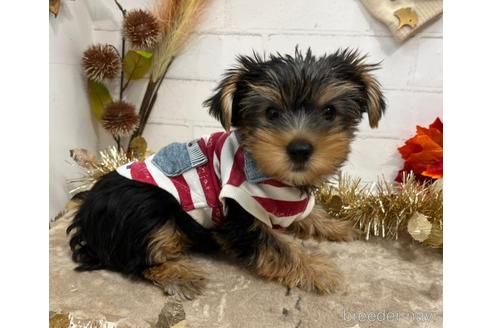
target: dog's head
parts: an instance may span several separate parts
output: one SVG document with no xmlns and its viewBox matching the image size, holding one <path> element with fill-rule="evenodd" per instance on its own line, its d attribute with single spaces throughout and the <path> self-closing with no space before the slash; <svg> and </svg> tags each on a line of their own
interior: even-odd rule
<svg viewBox="0 0 492 328">
<path fill-rule="evenodd" d="M 252 156 L 260 170 L 266 175 L 295 186 L 313 186 L 320 182 L 324 177 L 334 173 L 346 159 L 349 153 L 351 141 L 364 112 L 368 113 L 370 126 L 376 128 L 385 108 L 385 102 L 379 84 L 371 74 L 379 65 L 365 63 L 366 56 L 360 56 L 356 51 L 340 50 L 330 55 L 315 57 L 309 49 L 305 55 L 296 49 L 294 57 L 287 55 L 272 55 L 268 58 L 261 58 L 257 55 L 250 57 L 242 56 L 238 58 L 239 66 L 228 71 L 216 90 L 215 94 L 205 102 L 213 116 L 219 119 L 226 130 L 235 127 L 239 131 L 241 144 Z"/>
</svg>

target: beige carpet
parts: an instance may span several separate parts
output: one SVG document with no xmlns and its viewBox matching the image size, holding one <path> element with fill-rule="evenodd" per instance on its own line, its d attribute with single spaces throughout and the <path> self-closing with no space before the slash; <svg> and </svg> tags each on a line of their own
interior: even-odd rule
<svg viewBox="0 0 492 328">
<path fill-rule="evenodd" d="M 209 274 L 210 281 L 204 295 L 193 301 L 183 302 L 186 327 L 263 327 L 298 328 L 385 327 L 442 327 L 442 251 L 426 248 L 410 242 L 373 240 L 347 243 L 305 243 L 305 247 L 320 248 L 337 264 L 349 283 L 346 291 L 326 296 L 318 296 L 295 289 L 289 292 L 280 285 L 260 280 L 249 273 L 223 260 L 200 257 L 196 259 Z M 62 217 L 52 225 L 50 233 L 50 327 L 67 327 L 70 321 L 73 327 L 166 327 L 162 320 L 157 320 L 162 308 L 172 299 L 164 296 L 156 286 L 142 282 L 131 281 L 114 272 L 100 271 L 78 273 L 74 271 L 65 234 L 67 219 Z"/>
</svg>

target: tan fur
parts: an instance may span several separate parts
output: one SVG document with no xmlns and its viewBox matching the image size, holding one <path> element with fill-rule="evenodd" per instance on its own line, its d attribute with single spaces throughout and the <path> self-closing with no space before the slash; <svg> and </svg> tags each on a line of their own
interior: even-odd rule
<svg viewBox="0 0 492 328">
<path fill-rule="evenodd" d="M 343 221 L 331 218 L 321 205 L 316 205 L 308 217 L 300 221 L 294 222 L 288 227 L 288 231 L 298 238 L 303 239 L 307 239 L 312 238 L 318 241 L 352 241 L 358 232 L 353 227 L 352 223 L 348 221 Z"/>
<path fill-rule="evenodd" d="M 250 83 L 248 85 L 249 87 L 253 92 L 261 94 L 263 97 L 278 105 L 278 108 L 281 108 L 282 101 L 282 97 L 277 88 L 270 87 L 261 85 L 257 85 Z"/>
<path fill-rule="evenodd" d="M 243 145 L 252 155 L 260 170 L 267 175 L 293 185 L 317 185 L 323 177 L 333 174 L 340 165 L 344 162 L 348 155 L 350 140 L 348 136 L 345 132 L 340 132 L 332 134 L 318 135 L 304 131 L 292 130 L 278 132 L 274 132 L 267 130 L 257 130 L 254 135 L 254 138 L 244 138 Z M 286 150 L 287 144 L 297 138 L 305 139 L 310 142 L 314 147 L 314 151 L 304 170 L 300 172 L 294 171 Z"/>
<path fill-rule="evenodd" d="M 319 253 L 308 253 L 296 242 L 286 235 L 271 229 L 260 223 L 255 225 L 255 229 L 262 229 L 263 233 L 271 235 L 269 244 L 265 245 L 260 245 L 260 251 L 254 266 L 256 273 L 261 277 L 278 282 L 291 288 L 298 287 L 307 291 L 313 291 L 322 294 L 333 292 L 342 284 L 342 277 L 333 264 L 329 263 L 325 256 Z"/>
<path fill-rule="evenodd" d="M 229 131 L 231 126 L 232 115 L 233 95 L 236 89 L 236 88 L 235 84 L 230 84 L 226 85 L 223 90 L 221 95 L 221 99 L 223 115 L 223 122 L 222 122 L 226 131 Z"/>
<path fill-rule="evenodd" d="M 151 236 L 148 247 L 148 256 L 151 263 L 157 264 L 166 262 L 167 260 L 177 258 L 183 254 L 190 242 L 186 236 L 176 227 L 174 222 L 170 221 L 167 221 L 162 228 L 157 231 Z"/>
<path fill-rule="evenodd" d="M 370 74 L 366 72 L 361 73 L 361 77 L 364 82 L 366 86 L 367 94 L 368 108 L 367 108 L 370 126 L 372 128 L 378 128 L 378 123 L 382 116 L 382 106 L 381 101 L 382 97 L 381 94 L 380 87 L 376 79 Z"/>
<path fill-rule="evenodd" d="M 192 265 L 190 261 L 182 256 L 190 243 L 189 239 L 176 227 L 175 223 L 171 221 L 167 221 L 164 226 L 151 236 L 148 248 L 148 252 L 149 260 L 156 265 L 144 271 L 144 277 L 163 289 L 166 294 L 171 295 L 176 295 L 182 299 L 191 299 L 200 294 L 205 286 L 205 273 Z"/>
<path fill-rule="evenodd" d="M 319 93 L 319 95 L 316 101 L 318 108 L 322 109 L 335 99 L 349 92 L 357 90 L 357 86 L 355 84 L 346 82 L 346 83 L 331 84 L 323 88 Z"/>
<path fill-rule="evenodd" d="M 166 294 L 171 295 L 175 295 L 183 299 L 192 299 L 201 294 L 205 286 L 206 280 L 204 272 L 192 264 L 190 260 L 183 258 L 178 258 L 152 267 L 144 271 L 144 277 L 163 289 Z"/>
<path fill-rule="evenodd" d="M 234 94 L 236 90 L 236 84 L 239 78 L 239 74 L 233 74 L 226 82 L 224 86 L 221 91 L 220 97 L 222 116 L 222 122 L 221 122 L 223 126 L 226 131 L 230 130 L 232 122 L 232 112 L 233 100 Z"/>
</svg>

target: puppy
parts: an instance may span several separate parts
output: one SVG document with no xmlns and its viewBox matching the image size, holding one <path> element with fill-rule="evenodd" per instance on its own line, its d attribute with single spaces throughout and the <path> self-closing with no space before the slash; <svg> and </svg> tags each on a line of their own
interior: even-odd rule
<svg viewBox="0 0 492 328">
<path fill-rule="evenodd" d="M 87 194 L 68 229 L 74 261 L 79 263 L 77 270 L 107 269 L 146 279 L 159 286 L 168 294 L 191 300 L 203 291 L 206 275 L 185 256 L 188 251 L 214 252 L 221 250 L 233 256 L 261 277 L 278 282 L 289 287 L 297 287 L 322 294 L 334 291 L 342 277 L 323 255 L 306 251 L 290 234 L 303 239 L 347 241 L 352 239 L 352 227 L 345 222 L 331 219 L 321 207 L 314 204 L 313 188 L 337 170 L 348 157 L 351 141 L 364 113 L 368 114 L 370 126 L 376 128 L 385 108 L 385 102 L 379 84 L 371 74 L 379 65 L 365 63 L 366 58 L 351 50 L 340 50 L 330 55 L 315 57 L 309 49 L 304 55 L 296 49 L 294 56 L 272 55 L 267 58 L 241 56 L 237 67 L 228 71 L 211 98 L 205 101 L 210 113 L 220 121 L 226 132 L 218 132 L 187 143 L 176 143 L 166 146 L 144 161 L 127 164 L 101 178 Z"/>
</svg>

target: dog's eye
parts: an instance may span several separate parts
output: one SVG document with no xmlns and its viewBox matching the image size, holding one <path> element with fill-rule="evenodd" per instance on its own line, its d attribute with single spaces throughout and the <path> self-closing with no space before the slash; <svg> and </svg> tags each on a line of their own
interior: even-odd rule
<svg viewBox="0 0 492 328">
<path fill-rule="evenodd" d="M 269 107 L 266 112 L 266 115 L 268 119 L 272 121 L 278 119 L 280 115 L 280 111 L 275 108 L 271 107 Z"/>
<path fill-rule="evenodd" d="M 323 114 L 326 120 L 331 121 L 335 118 L 336 115 L 336 111 L 334 106 L 330 105 L 323 109 Z"/>
</svg>

